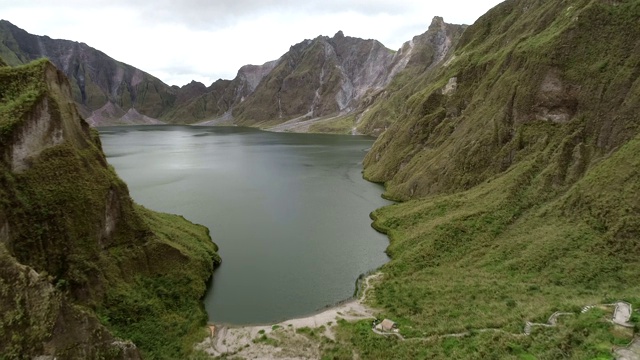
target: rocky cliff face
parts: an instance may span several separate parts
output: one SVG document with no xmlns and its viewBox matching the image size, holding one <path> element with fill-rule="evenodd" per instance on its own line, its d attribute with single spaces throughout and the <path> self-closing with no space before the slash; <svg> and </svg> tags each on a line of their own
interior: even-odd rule
<svg viewBox="0 0 640 360">
<path fill-rule="evenodd" d="M 395 121 L 369 154 L 365 163 L 367 176 L 372 180 L 389 182 L 389 195 L 401 198 L 420 196 L 469 188 L 539 153 L 544 146 L 556 147 L 554 159 L 547 164 L 556 177 L 550 183 L 565 184 L 576 180 L 590 164 L 633 137 L 637 124 L 632 109 L 636 108 L 638 44 L 631 36 L 621 36 L 609 30 L 615 26 L 629 34 L 636 33 L 637 26 L 627 32 L 622 24 L 629 17 L 612 15 L 631 5 L 573 1 L 571 6 L 561 3 L 543 2 L 528 6 L 518 1 L 508 1 L 489 12 L 465 32 L 452 58 L 434 72 L 424 72 L 414 79 L 406 79 L 404 89 L 397 93 L 407 100 L 395 99 L 379 104 Z M 556 135 L 566 132 L 568 142 L 542 145 L 541 138 L 564 140 Z M 531 24 L 535 12 L 539 17 L 537 25 Z M 602 38 L 595 45 L 588 36 Z M 599 9 L 606 12 L 598 16 Z"/>
<path fill-rule="evenodd" d="M 260 65 L 245 65 L 233 80 L 219 80 L 207 87 L 202 83 L 193 82 L 182 87 L 171 87 L 141 70 L 119 62 L 85 44 L 31 35 L 5 21 L 0 22 L 0 55 L 5 57 L 12 66 L 46 56 L 71 79 L 73 96 L 90 125 L 171 123 L 235 124 L 263 127 L 278 131 L 362 133 L 378 135 L 389 125 L 385 111 L 375 111 L 363 118 L 378 97 L 387 97 L 396 91 L 383 91 L 398 76 L 406 78 L 429 71 L 444 60 L 459 38 L 464 26 L 447 24 L 440 18 L 435 18 L 428 31 L 406 43 L 398 52 L 387 49 L 376 40 L 366 40 L 345 36 L 341 31 L 331 38 L 323 36 L 294 45 L 279 59 Z"/>
<path fill-rule="evenodd" d="M 429 30 L 406 44 L 397 52 L 388 49 L 375 40 L 366 40 L 344 36 L 340 31 L 333 38 L 321 37 L 296 44 L 278 60 L 259 66 L 244 66 L 233 81 L 218 81 L 209 88 L 209 92 L 192 101 L 185 106 L 178 106 L 166 120 L 175 121 L 182 119 L 212 120 L 205 124 L 231 123 L 252 126 L 258 126 L 278 131 L 329 132 L 379 134 L 385 125 L 378 121 L 367 121 L 360 125 L 360 117 L 396 76 L 408 68 L 418 71 L 426 71 L 445 58 L 461 34 L 464 26 L 446 24 L 441 18 L 435 18 Z"/>
<path fill-rule="evenodd" d="M 0 329 L 0 354 L 7 359 L 43 356 L 66 358 L 139 358 L 141 353 L 152 353 L 158 347 L 151 342 L 159 340 L 172 347 L 178 337 L 166 337 L 162 328 L 169 325 L 160 319 L 172 317 L 173 325 L 182 327 L 182 336 L 195 329 L 205 316 L 198 302 L 218 256 L 206 230 L 173 216 L 156 214 L 133 204 L 126 186 L 108 166 L 100 148 L 99 138 L 82 118 L 72 99 L 73 88 L 63 73 L 45 59 L 25 66 L 0 68 L 0 261 Z M 168 302 L 154 284 L 160 277 L 170 286 L 181 305 Z M 135 332 L 131 329 L 152 324 L 160 328 L 159 334 Z M 169 357 L 184 353 L 180 347 L 169 349 L 158 349 Z M 135 297 L 146 298 L 144 303 L 122 307 L 127 302 L 136 302 Z"/>
<path fill-rule="evenodd" d="M 289 52 L 282 57 L 280 63 L 257 88 L 254 94 L 238 107 L 233 114 L 239 124 L 263 123 L 268 125 L 279 124 L 275 129 L 280 130 L 297 130 L 300 124 L 308 125 L 310 120 L 331 117 L 330 121 L 335 121 L 350 115 L 363 112 L 372 101 L 392 80 L 408 66 L 422 66 L 427 67 L 442 60 L 460 34 L 456 30 L 462 26 L 445 24 L 441 18 L 436 18 L 428 33 L 407 43 L 397 52 L 388 49 L 375 40 L 364 40 L 345 36 L 341 31 L 332 38 L 320 37 L 313 40 L 307 40 L 292 47 Z M 359 123 L 354 118 L 345 130 L 349 131 Z M 362 127 L 368 133 L 372 133 L 371 129 Z"/>
<path fill-rule="evenodd" d="M 131 66 L 117 61 L 103 53 L 85 44 L 66 40 L 52 39 L 46 36 L 38 36 L 30 34 L 2 19 L 0 23 L 0 54 L 9 65 L 19 65 L 41 58 L 46 57 L 70 79 L 73 97 L 82 115 L 93 125 L 116 123 L 121 119 L 117 116 L 127 113 L 131 109 L 152 118 L 157 119 L 167 112 L 172 106 L 193 93 L 188 85 L 182 88 L 172 88 L 153 76 Z M 113 108 L 118 111 L 108 112 L 102 111 L 106 107 Z"/>
<path fill-rule="evenodd" d="M 390 83 L 379 91 L 371 93 L 359 110 L 356 119 L 356 129 L 359 133 L 375 135 L 379 135 L 383 132 L 394 122 L 398 115 L 396 105 L 404 102 L 410 96 L 425 87 L 427 83 L 415 79 L 424 79 L 440 68 L 451 55 L 457 43 L 467 26 L 447 24 L 441 17 L 435 17 L 427 31 L 404 44 L 398 53 L 399 60 L 389 75 Z"/>
<path fill-rule="evenodd" d="M 204 94 L 176 107 L 163 117 L 164 121 L 181 123 L 224 124 L 238 124 L 248 126 L 257 126 L 279 131 L 359 133 L 378 134 L 390 123 L 383 111 L 375 111 L 368 117 L 362 118 L 379 96 L 386 97 L 391 93 L 384 91 L 396 76 L 408 77 L 429 71 L 444 60 L 457 41 L 466 26 L 446 24 L 442 18 L 436 17 L 427 32 L 409 41 L 397 52 L 387 49 L 380 42 L 349 37 L 340 32 L 331 38 L 323 36 L 294 45 L 279 59 L 259 66 L 249 65 L 242 67 L 234 80 L 220 80 L 211 85 Z"/>
<path fill-rule="evenodd" d="M 233 112 L 240 124 L 279 123 L 296 118 L 316 118 L 332 114 L 346 113 L 354 108 L 356 103 L 368 90 L 385 86 L 395 58 L 394 53 L 375 40 L 365 40 L 348 37 L 339 32 L 333 38 L 319 37 L 313 40 L 307 40 L 291 47 L 290 51 L 282 57 L 279 64 L 256 89 L 254 93 Z"/>
</svg>

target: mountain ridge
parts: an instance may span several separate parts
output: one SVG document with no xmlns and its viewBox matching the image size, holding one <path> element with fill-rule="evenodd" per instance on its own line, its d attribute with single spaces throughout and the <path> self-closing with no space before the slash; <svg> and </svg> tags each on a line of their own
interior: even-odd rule
<svg viewBox="0 0 640 360">
<path fill-rule="evenodd" d="M 441 17 L 435 17 L 427 33 L 417 36 L 396 52 L 386 48 L 376 40 L 365 40 L 346 36 L 340 31 L 332 37 L 324 36 L 306 40 L 294 45 L 278 59 L 259 65 L 242 65 L 234 79 L 216 81 L 209 86 L 194 81 L 181 87 L 167 85 L 158 79 L 138 69 L 115 60 L 85 44 L 66 40 L 55 40 L 45 36 L 32 35 L 4 20 L 0 22 L 0 55 L 8 59 L 10 66 L 47 56 L 72 80 L 73 92 L 82 114 L 92 126 L 113 124 L 196 123 L 207 125 L 249 125 L 278 131 L 327 132 L 349 133 L 356 132 L 378 135 L 383 128 L 358 127 L 358 119 L 375 97 L 402 70 L 421 61 L 439 60 L 415 53 L 446 53 L 450 47 L 436 48 L 443 44 L 418 43 L 415 51 L 413 44 L 430 32 L 443 32 L 450 45 L 456 41 L 465 26 L 446 24 Z"/>
</svg>

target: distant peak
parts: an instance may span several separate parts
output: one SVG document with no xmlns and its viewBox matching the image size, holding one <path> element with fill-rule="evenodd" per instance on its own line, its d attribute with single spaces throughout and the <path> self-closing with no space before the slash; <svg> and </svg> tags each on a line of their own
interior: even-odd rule
<svg viewBox="0 0 640 360">
<path fill-rule="evenodd" d="M 444 20 L 443 17 L 437 16 L 435 16 L 432 20 L 430 27 L 435 27 L 433 26 L 439 27 L 443 25 L 444 24 Z"/>
<path fill-rule="evenodd" d="M 191 82 L 187 84 L 182 86 L 181 88 L 194 87 L 203 87 L 201 88 L 207 87 L 204 84 L 198 81 L 192 80 Z"/>
<path fill-rule="evenodd" d="M 340 39 L 345 37 L 343 31 L 339 30 L 341 31 L 339 31 L 334 35 L 334 39 Z"/>
</svg>

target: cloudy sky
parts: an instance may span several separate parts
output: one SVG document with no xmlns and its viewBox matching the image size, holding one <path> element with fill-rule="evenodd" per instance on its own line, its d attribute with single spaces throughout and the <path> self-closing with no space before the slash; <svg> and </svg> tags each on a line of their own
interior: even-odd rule
<svg viewBox="0 0 640 360">
<path fill-rule="evenodd" d="M 447 23 L 472 24 L 478 17 L 503 0 L 236 0 L 15 0 L 0 0 L 0 17 L 33 34 L 84 42 L 116 59 L 146 71 L 172 85 L 183 85 L 194 79 L 208 85 L 219 78 L 232 79 L 241 65 L 259 64 L 279 58 L 293 44 L 322 35 L 332 36 L 341 29 L 347 36 L 376 39 L 395 51 L 406 41 L 427 30 L 433 16 L 442 16 Z"/>
</svg>

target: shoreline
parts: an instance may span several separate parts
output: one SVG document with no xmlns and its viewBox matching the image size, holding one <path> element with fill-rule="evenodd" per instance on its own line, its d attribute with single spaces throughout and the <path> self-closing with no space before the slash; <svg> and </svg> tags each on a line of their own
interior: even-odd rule
<svg viewBox="0 0 640 360">
<path fill-rule="evenodd" d="M 356 278 L 354 295 L 346 299 L 338 301 L 332 304 L 324 306 L 309 313 L 298 317 L 284 319 L 277 322 L 258 323 L 238 324 L 223 322 L 208 321 L 208 326 L 213 325 L 217 327 L 235 328 L 250 327 L 258 327 L 271 326 L 286 322 L 291 320 L 311 318 L 315 316 L 330 310 L 341 307 L 353 302 L 364 301 L 364 299 L 359 299 L 360 294 L 365 291 L 365 286 L 368 286 L 368 277 L 375 278 L 382 276 L 382 272 L 378 269 L 363 273 Z"/>
<path fill-rule="evenodd" d="M 305 319 L 314 317 L 332 309 L 341 307 L 350 303 L 359 301 L 356 297 L 351 297 L 337 302 L 333 304 L 325 306 L 305 315 L 300 315 L 299 317 L 289 318 L 275 322 L 259 323 L 238 324 L 223 322 L 208 321 L 208 326 L 212 325 L 216 325 L 216 328 L 220 327 L 233 328 L 256 327 L 261 327 L 277 325 L 283 323 L 293 320 L 300 319 Z"/>
<path fill-rule="evenodd" d="M 196 345 L 196 349 L 203 351 L 211 356 L 234 355 L 252 359 L 267 358 L 319 358 L 319 350 L 317 346 L 312 346 L 317 341 L 303 334 L 311 332 L 335 341 L 334 328 L 339 320 L 354 321 L 375 318 L 375 309 L 365 304 L 368 290 L 372 287 L 371 281 L 379 279 L 383 275 L 380 271 L 363 277 L 362 284 L 362 296 L 344 301 L 308 316 L 285 320 L 278 323 L 259 325 L 244 325 L 238 326 L 222 324 L 208 324 L 216 326 L 214 336 L 209 336 L 202 342 Z M 287 343 L 286 349 L 277 345 Z M 356 294 L 360 289 L 356 287 Z"/>
</svg>

